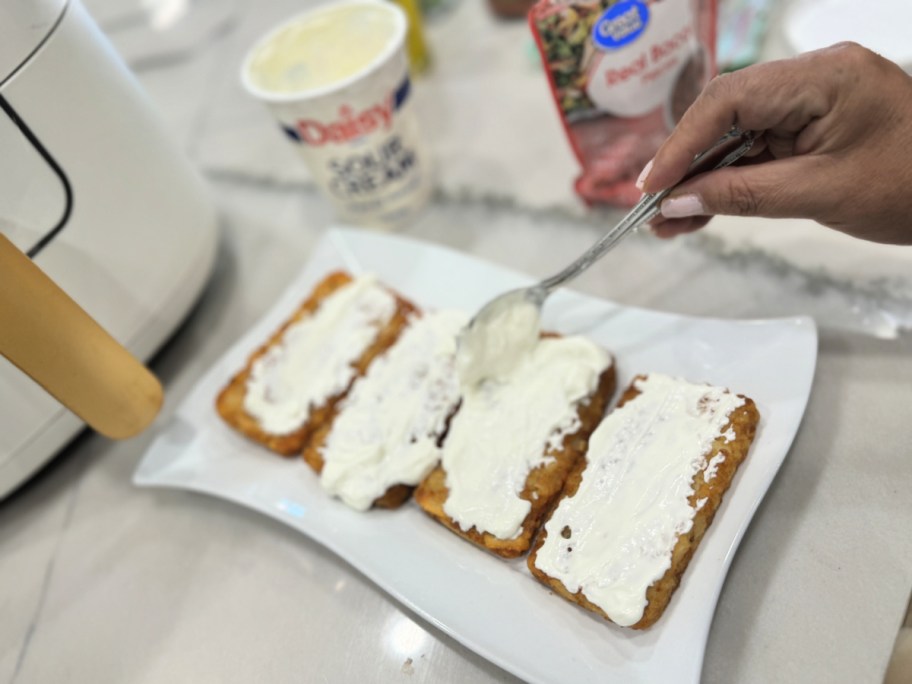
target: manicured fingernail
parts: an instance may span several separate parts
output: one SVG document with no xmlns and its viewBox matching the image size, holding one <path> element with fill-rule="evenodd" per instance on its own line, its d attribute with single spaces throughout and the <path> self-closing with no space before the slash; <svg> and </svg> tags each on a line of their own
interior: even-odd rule
<svg viewBox="0 0 912 684">
<path fill-rule="evenodd" d="M 642 191 L 646 180 L 652 168 L 653 164 L 653 160 L 650 160 L 645 166 L 638 177 L 635 184 L 638 190 Z"/>
<path fill-rule="evenodd" d="M 702 201 L 697 194 L 687 194 L 676 197 L 665 199 L 661 205 L 661 214 L 667 218 L 682 218 L 706 214 Z"/>
</svg>

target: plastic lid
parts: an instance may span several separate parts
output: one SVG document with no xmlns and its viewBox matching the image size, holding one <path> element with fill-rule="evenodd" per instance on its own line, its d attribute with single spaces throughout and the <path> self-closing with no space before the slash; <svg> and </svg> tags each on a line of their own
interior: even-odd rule
<svg viewBox="0 0 912 684">
<path fill-rule="evenodd" d="M 788 40 L 795 51 L 802 52 L 818 49 L 843 41 L 854 41 L 897 63 L 908 72 L 912 72 L 912 41 L 909 37 L 912 24 L 912 0 L 879 0 L 873 3 L 856 0 L 800 0 L 791 9 L 786 16 L 785 31 Z"/>
<path fill-rule="evenodd" d="M 26 61 L 52 31 L 65 8 L 68 0 L 1 0 L 0 5 L 0 85 Z"/>
</svg>

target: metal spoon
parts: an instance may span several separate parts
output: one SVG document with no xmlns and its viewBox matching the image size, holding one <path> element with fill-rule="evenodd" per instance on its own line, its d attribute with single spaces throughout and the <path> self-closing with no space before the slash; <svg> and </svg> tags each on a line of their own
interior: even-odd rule
<svg viewBox="0 0 912 684">
<path fill-rule="evenodd" d="M 468 324 L 460 337 L 460 354 L 463 348 L 473 349 L 470 356 L 478 361 L 464 360 L 461 365 L 465 369 L 472 363 L 482 362 L 486 365 L 508 361 L 525 346 L 519 338 L 526 338 L 531 331 L 537 337 L 537 326 L 534 331 L 529 323 L 533 319 L 537 325 L 537 317 L 523 316 L 524 326 L 517 326 L 513 334 L 506 330 L 499 337 L 496 351 L 490 349 L 490 331 L 498 327 L 503 328 L 509 314 L 532 306 L 538 314 L 547 297 L 558 287 L 578 276 L 599 259 L 634 229 L 648 222 L 659 213 L 661 203 L 678 185 L 702 172 L 719 169 L 732 164 L 751 149 L 756 134 L 733 129 L 712 146 L 695 157 L 683 179 L 676 185 L 657 193 L 645 194 L 626 216 L 576 260 L 559 272 L 532 286 L 509 291 L 493 299 L 481 308 Z M 487 369 L 476 369 L 472 374 L 472 381 L 486 376 Z M 512 336 L 519 340 L 514 350 Z"/>
</svg>

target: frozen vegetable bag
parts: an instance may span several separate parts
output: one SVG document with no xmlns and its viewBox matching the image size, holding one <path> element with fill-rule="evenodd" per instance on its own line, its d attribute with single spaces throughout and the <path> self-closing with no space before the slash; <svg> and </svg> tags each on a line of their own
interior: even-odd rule
<svg viewBox="0 0 912 684">
<path fill-rule="evenodd" d="M 634 184 L 637 176 L 714 73 L 716 0 L 539 0 L 528 16 L 570 144 L 583 169 L 574 186 L 577 192 L 586 202 L 630 206 L 641 196 Z"/>
</svg>

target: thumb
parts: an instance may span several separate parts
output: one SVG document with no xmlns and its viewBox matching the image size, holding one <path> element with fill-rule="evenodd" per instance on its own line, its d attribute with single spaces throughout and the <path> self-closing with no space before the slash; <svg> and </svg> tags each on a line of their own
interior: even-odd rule
<svg viewBox="0 0 912 684">
<path fill-rule="evenodd" d="M 827 174 L 821 172 L 820 160 L 807 156 L 797 156 L 752 165 L 729 167 L 702 174 L 680 185 L 661 203 L 661 214 L 666 218 L 680 218 L 701 215 L 757 216 L 775 218 L 813 218 L 822 212 L 833 200 L 826 197 L 832 186 L 825 179 Z"/>
</svg>

